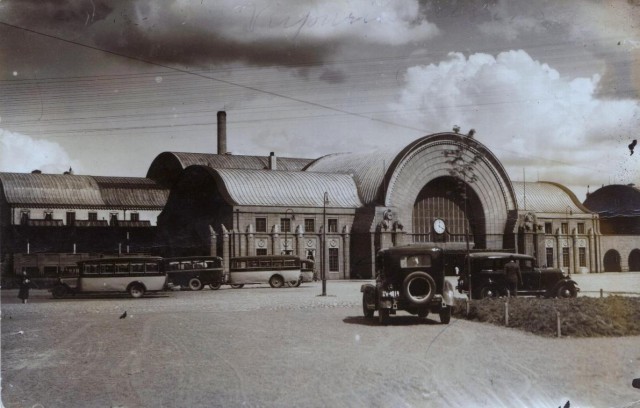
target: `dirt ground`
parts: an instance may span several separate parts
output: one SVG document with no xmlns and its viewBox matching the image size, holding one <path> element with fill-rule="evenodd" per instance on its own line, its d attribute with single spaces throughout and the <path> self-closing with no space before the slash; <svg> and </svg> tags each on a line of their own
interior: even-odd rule
<svg viewBox="0 0 640 408">
<path fill-rule="evenodd" d="M 33 291 L 30 304 L 17 304 L 16 291 L 2 290 L 1 350 L 3 407 L 553 407 L 563 406 L 569 400 L 572 407 L 640 407 L 640 390 L 631 387 L 631 379 L 640 377 L 640 337 L 579 339 L 563 338 L 543 338 L 511 329 L 454 319 L 449 325 L 440 325 L 437 315 L 422 319 L 400 312 L 386 328 L 362 317 L 359 282 L 327 282 L 327 297 L 320 297 L 321 283 L 304 284 L 299 288 L 273 289 L 263 286 L 193 292 L 176 292 L 138 299 L 119 297 L 52 299 L 46 291 Z M 126 309 L 128 317 L 118 319 Z"/>
</svg>

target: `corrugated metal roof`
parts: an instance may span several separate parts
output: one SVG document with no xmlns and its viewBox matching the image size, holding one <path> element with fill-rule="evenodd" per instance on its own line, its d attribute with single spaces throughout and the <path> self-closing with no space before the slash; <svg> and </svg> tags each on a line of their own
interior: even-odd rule
<svg viewBox="0 0 640 408">
<path fill-rule="evenodd" d="M 9 204 L 18 205 L 26 205 L 68 207 L 149 208 L 162 208 L 166 202 L 169 192 L 154 181 L 146 178 L 86 176 L 72 175 L 21 173 L 0 173 L 0 180 L 5 198 Z"/>
<path fill-rule="evenodd" d="M 588 213 L 589 211 L 580 203 L 575 195 L 565 187 L 556 183 L 541 181 L 543 182 L 512 182 L 517 199 L 518 205 L 518 209 L 522 211 L 529 211 L 539 213 L 555 213 L 564 214 L 568 210 L 575 214 L 578 213 Z M 526 203 L 525 200 L 525 192 L 526 194 Z"/>
<path fill-rule="evenodd" d="M 21 204 L 58 206 L 75 206 L 79 207 L 90 206 L 103 206 L 104 204 L 96 181 L 90 176 L 22 173 L 0 173 L 0 179 L 6 200 L 11 204 Z"/>
<path fill-rule="evenodd" d="M 349 175 L 311 172 L 296 172 L 261 170 L 229 169 L 210 169 L 209 171 L 216 173 L 223 182 L 229 197 L 234 205 L 319 207 L 323 207 L 324 192 L 328 193 L 329 201 L 327 208 L 356 208 L 362 206 L 354 180 Z"/>
<path fill-rule="evenodd" d="M 269 156 L 252 156 L 225 154 L 225 155 L 199 153 L 169 152 L 176 156 L 183 165 L 183 169 L 191 165 L 206 165 L 214 168 L 257 169 L 269 169 Z M 276 157 L 277 170 L 290 171 L 300 171 L 314 159 L 287 158 L 285 157 Z"/>
<path fill-rule="evenodd" d="M 381 186 L 386 172 L 394 159 L 399 154 L 400 150 L 374 150 L 366 152 L 354 153 L 343 153 L 333 154 L 320 158 L 309 165 L 306 169 L 308 171 L 338 173 L 349 175 L 353 177 L 356 183 L 362 201 L 366 204 L 374 202 Z"/>
</svg>

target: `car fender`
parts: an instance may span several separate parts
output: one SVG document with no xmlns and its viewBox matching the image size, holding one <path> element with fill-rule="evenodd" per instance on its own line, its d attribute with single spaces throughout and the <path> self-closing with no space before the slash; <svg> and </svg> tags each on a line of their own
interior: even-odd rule
<svg viewBox="0 0 640 408">
<path fill-rule="evenodd" d="M 375 291 L 375 286 L 371 284 L 362 284 L 361 287 L 360 292 L 363 293 L 374 293 Z"/>
<path fill-rule="evenodd" d="M 443 286 L 442 297 L 443 301 L 446 305 L 451 306 L 455 305 L 454 304 L 454 288 L 452 284 L 448 281 L 446 279 Z"/>
</svg>

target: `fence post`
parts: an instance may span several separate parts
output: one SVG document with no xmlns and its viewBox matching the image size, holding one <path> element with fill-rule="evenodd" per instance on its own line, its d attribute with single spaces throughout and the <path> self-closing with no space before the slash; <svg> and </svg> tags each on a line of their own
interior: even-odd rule
<svg viewBox="0 0 640 408">
<path fill-rule="evenodd" d="M 561 323 L 560 312 L 558 311 L 556 311 L 557 329 L 557 337 L 561 337 Z"/>
<path fill-rule="evenodd" d="M 603 298 L 603 290 L 601 287 L 600 292 L 600 298 Z"/>
<path fill-rule="evenodd" d="M 505 326 L 509 327 L 509 304 L 508 299 L 505 303 Z"/>
<path fill-rule="evenodd" d="M 465 297 L 466 305 L 466 316 L 468 317 L 470 313 L 470 302 L 468 296 L 466 299 Z"/>
</svg>

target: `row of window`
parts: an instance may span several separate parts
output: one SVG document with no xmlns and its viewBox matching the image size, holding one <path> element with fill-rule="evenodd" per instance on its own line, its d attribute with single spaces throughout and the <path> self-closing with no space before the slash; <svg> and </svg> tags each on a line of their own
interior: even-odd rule
<svg viewBox="0 0 640 408">
<path fill-rule="evenodd" d="M 267 230 L 268 226 L 266 217 L 257 217 L 255 220 L 256 232 L 268 232 Z M 316 220 L 313 218 L 304 218 L 304 228 L 305 232 L 316 232 Z M 280 232 L 292 232 L 292 226 L 290 218 L 280 218 Z M 327 232 L 338 232 L 338 219 L 334 218 L 328 218 L 327 221 Z"/>
<path fill-rule="evenodd" d="M 560 233 L 563 234 L 568 234 L 569 232 L 569 226 L 567 222 L 563 222 L 560 226 Z M 577 233 L 580 234 L 585 234 L 585 223 L 581 222 L 580 222 L 578 223 L 577 224 Z M 551 222 L 546 222 L 545 225 L 545 233 L 548 234 L 553 234 L 553 227 Z"/>
<path fill-rule="evenodd" d="M 569 247 L 562 247 L 562 265 L 559 266 L 567 267 L 571 267 Z M 586 267 L 587 263 L 586 256 L 586 248 L 582 247 L 578 248 L 578 259 L 579 267 Z M 546 260 L 548 268 L 554 266 L 554 248 L 548 247 L 546 249 Z"/>
<path fill-rule="evenodd" d="M 328 262 L 329 271 L 334 272 L 339 272 L 339 248 L 328 248 L 329 254 Z M 264 256 L 268 255 L 266 248 L 256 248 L 256 256 Z M 314 250 L 307 250 L 306 258 L 311 260 L 315 260 Z M 288 251 L 282 253 L 290 256 L 292 253 L 292 251 Z"/>
<path fill-rule="evenodd" d="M 76 220 L 76 212 L 66 212 L 66 225 L 73 225 Z M 30 211 L 21 211 L 21 224 L 26 224 L 30 217 Z M 98 221 L 98 212 L 89 212 L 87 221 Z M 112 225 L 118 222 L 118 213 L 110 213 L 110 224 Z M 44 211 L 44 220 L 53 220 L 53 211 Z M 130 221 L 140 221 L 139 213 L 131 212 L 130 215 Z"/>
</svg>

